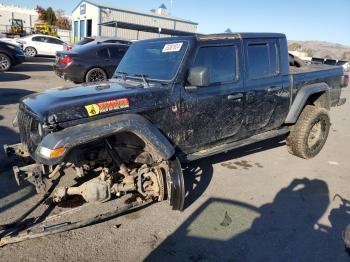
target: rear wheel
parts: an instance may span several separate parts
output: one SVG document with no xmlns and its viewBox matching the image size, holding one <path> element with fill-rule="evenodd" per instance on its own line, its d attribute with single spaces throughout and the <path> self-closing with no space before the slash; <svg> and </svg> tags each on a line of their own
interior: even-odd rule
<svg viewBox="0 0 350 262">
<path fill-rule="evenodd" d="M 108 79 L 106 72 L 102 69 L 100 68 L 92 68 L 94 69 L 90 69 L 87 73 L 85 79 L 86 82 L 98 82 L 107 81 Z"/>
<path fill-rule="evenodd" d="M 304 109 L 299 118 L 296 124 L 293 126 L 287 139 L 287 144 L 289 152 L 292 154 L 305 159 L 313 158 L 315 156 L 320 152 L 324 145 L 327 139 L 329 133 L 330 125 L 330 120 L 328 112 L 326 109 L 308 105 Z"/>
<path fill-rule="evenodd" d="M 24 51 L 25 55 L 28 57 L 35 57 L 37 54 L 37 50 L 33 47 L 26 47 Z"/>
<path fill-rule="evenodd" d="M 0 72 L 3 72 L 8 70 L 11 66 L 11 60 L 7 55 L 3 54 L 0 53 Z"/>
</svg>

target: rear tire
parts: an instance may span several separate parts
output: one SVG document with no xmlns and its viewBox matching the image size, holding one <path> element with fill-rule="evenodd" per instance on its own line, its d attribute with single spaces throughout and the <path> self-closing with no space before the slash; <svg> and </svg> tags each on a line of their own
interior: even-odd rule
<svg viewBox="0 0 350 262">
<path fill-rule="evenodd" d="M 93 68 L 88 71 L 85 77 L 85 81 L 88 82 L 98 82 L 107 81 L 108 79 L 106 72 L 103 69 L 99 68 Z"/>
<path fill-rule="evenodd" d="M 11 66 L 12 65 L 11 60 L 7 55 L 0 53 L 0 72 L 4 72 L 8 70 Z"/>
<path fill-rule="evenodd" d="M 291 129 L 290 133 L 287 140 L 288 151 L 292 154 L 305 159 L 313 158 L 320 152 L 324 145 L 327 139 L 329 133 L 330 125 L 330 120 L 328 112 L 326 109 L 313 106 L 307 105 L 303 110 L 296 123 Z"/>
<path fill-rule="evenodd" d="M 35 57 L 37 54 L 37 50 L 33 47 L 26 47 L 24 51 L 25 55 L 25 56 L 30 57 Z"/>
</svg>

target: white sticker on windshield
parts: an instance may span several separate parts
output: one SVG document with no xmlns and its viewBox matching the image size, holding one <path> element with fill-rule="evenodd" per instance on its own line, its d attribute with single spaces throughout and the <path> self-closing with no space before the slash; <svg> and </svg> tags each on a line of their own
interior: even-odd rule
<svg viewBox="0 0 350 262">
<path fill-rule="evenodd" d="M 167 44 L 165 45 L 162 51 L 163 53 L 170 52 L 176 52 L 180 51 L 181 48 L 183 44 L 181 41 L 181 43 L 177 43 Z"/>
</svg>

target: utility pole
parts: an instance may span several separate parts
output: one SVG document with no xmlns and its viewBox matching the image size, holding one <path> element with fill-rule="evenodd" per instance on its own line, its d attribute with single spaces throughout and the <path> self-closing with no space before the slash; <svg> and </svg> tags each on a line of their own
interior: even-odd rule
<svg viewBox="0 0 350 262">
<path fill-rule="evenodd" d="M 173 7 L 173 0 L 170 0 L 170 10 L 169 14 L 172 15 Z"/>
</svg>

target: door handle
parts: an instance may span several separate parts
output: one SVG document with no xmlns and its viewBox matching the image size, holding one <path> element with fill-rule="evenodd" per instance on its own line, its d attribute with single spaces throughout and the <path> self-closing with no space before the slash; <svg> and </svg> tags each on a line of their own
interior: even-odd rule
<svg viewBox="0 0 350 262">
<path fill-rule="evenodd" d="M 267 91 L 270 92 L 272 92 L 279 91 L 283 88 L 279 86 L 275 86 L 268 88 Z"/>
<path fill-rule="evenodd" d="M 227 96 L 227 99 L 230 100 L 234 100 L 243 98 L 243 94 L 239 93 L 237 94 L 231 94 Z"/>
</svg>

